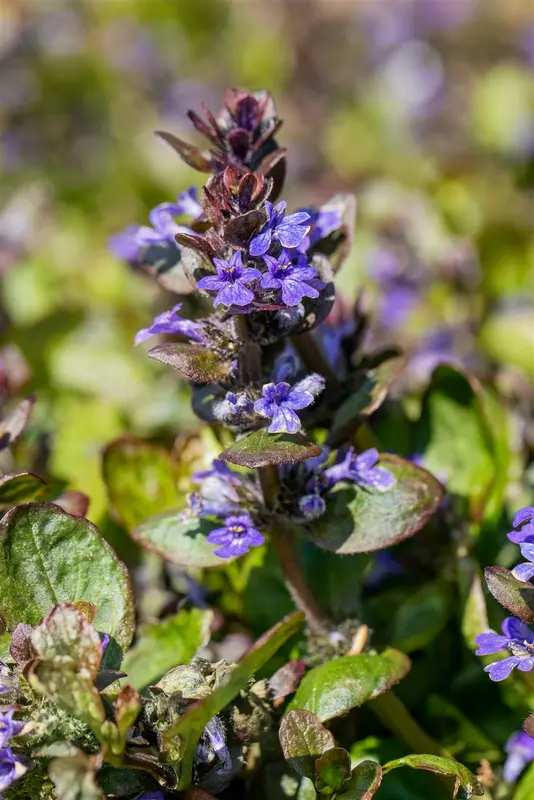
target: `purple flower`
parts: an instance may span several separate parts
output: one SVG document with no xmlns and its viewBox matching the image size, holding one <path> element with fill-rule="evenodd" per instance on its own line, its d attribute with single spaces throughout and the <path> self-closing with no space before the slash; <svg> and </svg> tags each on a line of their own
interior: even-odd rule
<svg viewBox="0 0 534 800">
<path fill-rule="evenodd" d="M 177 198 L 176 208 L 178 209 L 175 215 L 186 215 L 191 216 L 194 221 L 200 218 L 204 214 L 202 206 L 198 200 L 197 187 L 190 187 L 190 188 L 179 194 Z"/>
<path fill-rule="evenodd" d="M 217 270 L 217 276 L 205 276 L 197 284 L 198 288 L 210 291 L 218 291 L 213 303 L 215 307 L 222 304 L 228 307 L 234 306 L 247 306 L 254 298 L 254 293 L 245 285 L 262 276 L 258 269 L 243 267 L 241 251 L 236 251 L 228 262 L 215 258 L 214 262 Z"/>
<path fill-rule="evenodd" d="M 528 764 L 534 760 L 534 738 L 524 731 L 515 732 L 508 740 L 505 749 L 508 754 L 503 770 L 503 776 L 504 780 L 510 783 L 515 782 L 522 771 Z"/>
<path fill-rule="evenodd" d="M 505 649 L 509 650 L 512 655 L 487 666 L 485 670 L 493 681 L 501 681 L 508 677 L 513 669 L 517 667 L 521 671 L 526 672 L 534 669 L 534 634 L 526 624 L 513 617 L 507 617 L 502 624 L 502 635 L 490 631 L 477 636 L 476 641 L 479 646 L 476 655 L 481 656 L 493 654 Z"/>
<path fill-rule="evenodd" d="M 373 448 L 367 450 L 358 455 L 354 452 L 354 448 L 350 448 L 343 461 L 327 469 L 324 474 L 329 484 L 332 485 L 340 481 L 352 481 L 360 485 L 364 485 L 385 491 L 391 489 L 397 481 L 392 474 L 385 470 L 376 466 L 379 456 L 377 449 Z"/>
<path fill-rule="evenodd" d="M 196 516 L 218 516 L 222 517 L 240 512 L 240 495 L 238 490 L 242 488 L 243 484 L 240 478 L 222 461 L 214 459 L 211 469 L 192 474 L 192 480 L 200 484 L 200 492 L 189 495 L 189 503 L 192 513 Z"/>
<path fill-rule="evenodd" d="M 534 542 L 524 541 L 520 546 L 521 554 L 529 561 L 517 565 L 512 571 L 512 575 L 520 581 L 529 581 L 534 575 Z"/>
<path fill-rule="evenodd" d="M 222 558 L 227 558 L 241 556 L 248 552 L 251 547 L 259 546 L 265 542 L 264 537 L 257 529 L 253 527 L 253 522 L 248 514 L 242 514 L 238 515 L 233 515 L 226 518 L 224 527 L 215 529 L 207 536 L 207 541 L 212 544 L 221 545 L 218 549 L 214 551 L 214 554 Z"/>
<path fill-rule="evenodd" d="M 221 764 L 217 771 L 218 774 L 223 774 L 229 772 L 232 767 L 232 759 L 224 737 L 224 733 L 220 722 L 217 717 L 213 717 L 206 725 L 204 729 L 204 734 L 197 747 L 195 755 L 196 759 L 202 763 L 206 763 L 210 761 L 211 755 L 210 748 L 214 751 Z M 206 738 L 209 746 L 205 741 Z"/>
<path fill-rule="evenodd" d="M 294 248 L 299 246 L 311 227 L 305 224 L 311 217 L 307 212 L 298 212 L 285 216 L 287 205 L 283 200 L 275 206 L 267 200 L 264 207 L 267 214 L 267 221 L 260 234 L 251 240 L 249 248 L 250 256 L 263 256 L 269 249 L 274 238 L 285 248 Z"/>
<path fill-rule="evenodd" d="M 365 580 L 365 586 L 371 589 L 375 589 L 381 586 L 386 578 L 403 574 L 403 569 L 389 550 L 383 551 L 378 551 L 375 555 L 371 569 Z"/>
<path fill-rule="evenodd" d="M 210 468 L 209 469 L 196 472 L 192 475 L 192 480 L 197 483 L 199 483 L 209 478 L 215 478 L 220 480 L 225 484 L 227 483 L 236 486 L 241 485 L 241 480 L 237 474 L 233 472 L 226 462 L 219 459 L 214 459 Z"/>
<path fill-rule="evenodd" d="M 310 520 L 316 519 L 322 515 L 326 508 L 326 504 L 323 498 L 319 494 L 316 493 L 312 494 L 308 494 L 299 499 L 299 508 L 305 519 Z"/>
<path fill-rule="evenodd" d="M 8 788 L 13 782 L 19 778 L 26 772 L 26 768 L 17 758 L 10 747 L 5 747 L 0 750 L 0 792 Z"/>
<path fill-rule="evenodd" d="M 140 247 L 137 238 L 137 233 L 140 227 L 135 225 L 131 225 L 122 231 L 110 237 L 109 242 L 109 247 L 111 251 L 117 258 L 132 262 L 137 260 Z"/>
<path fill-rule="evenodd" d="M 320 283 L 322 289 L 324 285 L 317 277 L 317 271 L 307 263 L 306 257 L 300 254 L 295 265 L 292 261 L 292 256 L 288 249 L 284 249 L 277 258 L 264 254 L 263 258 L 269 271 L 263 274 L 260 283 L 261 288 L 269 290 L 281 290 L 282 301 L 287 306 L 296 306 L 301 302 L 303 297 L 317 298 L 319 294 L 318 289 L 308 283 L 313 280 L 316 284 Z"/>
<path fill-rule="evenodd" d="M 12 736 L 17 736 L 23 728 L 26 723 L 12 719 L 15 712 L 15 709 L 9 709 L 8 711 L 0 714 L 0 748 L 5 747 Z"/>
<path fill-rule="evenodd" d="M 324 381 L 319 375 L 312 375 L 292 387 L 289 383 L 284 382 L 274 383 L 269 383 L 263 386 L 262 391 L 263 397 L 254 403 L 254 410 L 262 416 L 273 419 L 267 430 L 271 433 L 295 433 L 301 428 L 301 422 L 295 411 L 306 408 L 314 402 L 314 398 L 324 387 Z"/>
<path fill-rule="evenodd" d="M 509 540 L 515 543 L 520 544 L 524 542 L 534 541 L 534 507 L 526 507 L 519 510 L 516 514 L 512 523 L 515 530 L 508 533 L 507 536 Z"/>
<path fill-rule="evenodd" d="M 174 217 L 182 214 L 181 207 L 178 203 L 167 202 L 157 206 L 150 212 L 149 217 L 152 227 L 144 226 L 139 226 L 136 236 L 137 243 L 142 246 L 147 246 L 155 244 L 160 244 L 168 242 L 174 242 L 176 233 L 191 233 L 191 229 L 175 222 Z"/>
<path fill-rule="evenodd" d="M 235 415 L 243 413 L 245 414 L 250 413 L 253 409 L 253 402 L 247 397 L 245 393 L 236 394 L 230 391 L 226 393 L 225 399 L 228 406 L 229 412 L 231 415 Z"/>
<path fill-rule="evenodd" d="M 179 303 L 171 309 L 156 316 L 151 326 L 138 331 L 134 340 L 135 345 L 142 343 L 154 335 L 179 335 L 187 337 L 188 339 L 206 344 L 207 340 L 203 323 L 183 319 L 178 316 L 178 312 L 181 308 L 183 304 Z"/>
</svg>

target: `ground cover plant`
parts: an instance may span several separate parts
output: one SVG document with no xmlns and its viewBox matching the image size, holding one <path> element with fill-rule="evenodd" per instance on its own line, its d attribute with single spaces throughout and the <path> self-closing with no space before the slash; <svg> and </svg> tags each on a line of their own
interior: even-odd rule
<svg viewBox="0 0 534 800">
<path fill-rule="evenodd" d="M 274 97 L 266 90 L 229 89 L 215 114 L 205 106 L 189 112 L 194 144 L 171 130 L 157 130 L 155 156 L 165 172 L 181 161 L 204 183 L 156 199 L 152 210 L 109 239 L 118 281 L 110 294 L 131 340 L 129 359 L 143 370 L 144 392 L 131 393 L 137 376 L 105 349 L 92 350 L 99 321 L 83 336 L 77 308 L 36 330 L 47 341 L 71 335 L 79 351 L 92 354 L 79 367 L 62 343 L 31 362 L 38 378 L 29 383 L 25 336 L 7 325 L 0 363 L 0 795 L 9 798 L 172 800 L 249 799 L 417 800 L 482 797 L 492 800 L 526 800 L 534 795 L 534 516 L 532 489 L 532 394 L 520 335 L 526 318 L 491 303 L 480 290 L 480 244 L 438 223 L 434 200 L 375 183 L 349 193 L 350 180 L 330 181 L 331 197 L 320 201 L 309 184 L 304 205 L 291 203 L 298 138 L 288 149 Z M 374 232 L 370 268 L 378 299 L 372 311 L 363 291 L 346 292 L 360 224 Z M 103 404 L 74 394 L 73 382 L 108 382 L 122 411 L 110 415 Z M 1 251 L 14 275 L 33 244 L 0 239 Z M 50 439 L 48 410 L 58 408 L 67 432 Z M 515 337 L 509 361 L 499 333 L 513 316 Z M 410 320 L 439 307 L 443 319 L 424 319 L 416 344 Z M 54 397 L 64 371 L 72 374 L 64 400 Z M 107 299 L 90 314 L 109 324 Z M 101 446 L 77 450 L 77 438 L 90 443 L 96 429 Z M 119 297 L 128 278 L 136 281 L 132 299 Z M 8 282 L 5 301 L 8 316 L 14 312 Z M 74 280 L 64 296 L 78 297 Z M 514 247 L 523 231 L 518 220 Z"/>
</svg>

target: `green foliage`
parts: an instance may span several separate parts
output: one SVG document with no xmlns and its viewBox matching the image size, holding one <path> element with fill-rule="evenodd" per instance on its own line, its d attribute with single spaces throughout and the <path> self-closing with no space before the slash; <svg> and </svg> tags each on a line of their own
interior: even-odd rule
<svg viewBox="0 0 534 800">
<path fill-rule="evenodd" d="M 220 459 L 244 467 L 255 468 L 287 463 L 297 463 L 309 458 L 320 455 L 320 448 L 300 433 L 294 434 L 269 434 L 265 428 L 251 433 L 239 440 L 221 454 Z"/>
<path fill-rule="evenodd" d="M 454 797 L 456 797 L 461 787 L 465 793 L 467 798 L 474 796 L 482 796 L 484 792 L 483 788 L 475 777 L 466 767 L 450 758 L 445 758 L 434 755 L 411 755 L 391 761 L 384 765 L 383 772 L 385 774 L 394 769 L 405 766 L 428 771 L 433 772 L 439 775 L 454 776 L 455 782 Z"/>
<path fill-rule="evenodd" d="M 193 517 L 182 516 L 183 510 L 178 509 L 171 512 L 166 512 L 150 518 L 134 529 L 131 533 L 133 539 L 142 547 L 160 555 L 170 562 L 184 566 L 207 567 L 221 566 L 226 561 L 213 553 L 217 546 L 209 544 L 206 540 L 207 535 L 215 528 L 220 526 L 219 522 Z"/>
<path fill-rule="evenodd" d="M 318 547 L 341 554 L 349 554 L 383 549 L 411 536 L 422 527 L 437 508 L 443 495 L 443 489 L 435 477 L 425 470 L 401 458 L 391 455 L 382 455 L 378 463 L 394 475 L 397 482 L 391 490 L 384 492 L 354 485 L 342 484 L 334 488 L 326 513 L 305 532 Z"/>
<path fill-rule="evenodd" d="M 0 538 L 0 578 L 3 588 L 0 600 L 0 615 L 10 629 L 20 622 L 36 624 L 54 603 L 83 600 L 93 603 L 97 610 L 95 624 L 97 629 L 113 636 L 125 650 L 132 638 L 134 627 L 133 597 L 127 571 L 93 525 L 83 518 L 71 516 L 57 506 L 47 503 L 35 503 L 20 506 L 7 513 L 1 523 L 2 531 Z"/>
<path fill-rule="evenodd" d="M 322 723 L 340 716 L 387 691 L 407 674 L 410 668 L 410 661 L 404 654 L 395 650 L 387 650 L 380 655 L 364 654 L 352 656 L 344 656 L 316 667 L 306 674 L 289 706 L 290 710 L 303 709 L 313 712 Z"/>
</svg>

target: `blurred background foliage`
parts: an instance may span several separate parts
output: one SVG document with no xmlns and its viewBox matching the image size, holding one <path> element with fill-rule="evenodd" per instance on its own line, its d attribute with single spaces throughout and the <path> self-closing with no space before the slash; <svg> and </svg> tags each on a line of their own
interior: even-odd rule
<svg viewBox="0 0 534 800">
<path fill-rule="evenodd" d="M 534 362 L 532 191 L 534 180 L 534 129 L 533 114 L 534 12 L 529 0 L 274 0 L 270 3 L 253 0 L 0 0 L 0 269 L 2 273 L 2 367 L 8 394 L 35 393 L 38 398 L 28 444 L 59 482 L 91 496 L 90 518 L 102 524 L 107 502 L 100 468 L 102 446 L 123 433 L 157 438 L 195 427 L 186 389 L 175 376 L 133 348 L 133 334 L 173 300 L 118 260 L 108 250 L 109 237 L 131 223 L 145 223 L 149 209 L 204 178 L 183 164 L 151 134 L 157 127 L 194 140 L 185 112 L 203 102 L 215 111 L 225 87 L 265 88 L 274 93 L 284 125 L 279 142 L 289 150 L 286 198 L 290 207 L 317 204 L 339 191 L 355 191 L 359 201 L 354 249 L 341 274 L 340 289 L 350 301 L 365 287 L 364 306 L 375 314 L 371 340 L 405 345 L 412 355 L 411 380 L 424 382 L 438 359 L 458 360 L 482 377 L 490 371 L 503 395 L 521 401 L 530 427 Z"/>
</svg>

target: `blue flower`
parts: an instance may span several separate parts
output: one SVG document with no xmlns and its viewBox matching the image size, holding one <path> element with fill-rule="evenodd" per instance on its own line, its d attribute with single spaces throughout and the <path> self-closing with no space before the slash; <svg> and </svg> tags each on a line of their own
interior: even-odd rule
<svg viewBox="0 0 534 800">
<path fill-rule="evenodd" d="M 299 499 L 299 508 L 305 519 L 310 520 L 316 519 L 322 515 L 326 509 L 326 504 L 323 498 L 317 493 L 305 495 Z"/>
<path fill-rule="evenodd" d="M 503 776 L 504 780 L 510 783 L 514 783 L 525 767 L 534 760 L 534 738 L 524 731 L 520 731 L 513 734 L 508 740 L 505 749 L 508 755 L 503 768 Z"/>
<path fill-rule="evenodd" d="M 214 259 L 217 272 L 216 276 L 206 276 L 197 283 L 198 288 L 210 291 L 218 291 L 213 303 L 215 307 L 222 304 L 228 307 L 234 306 L 246 306 L 251 303 L 254 298 L 254 293 L 245 286 L 261 276 L 258 269 L 243 267 L 241 251 L 236 251 L 231 257 L 229 262 L 219 259 Z"/>
<path fill-rule="evenodd" d="M 519 510 L 516 514 L 512 523 L 515 530 L 512 531 L 507 534 L 509 540 L 519 544 L 528 541 L 534 541 L 534 507 L 526 507 Z"/>
<path fill-rule="evenodd" d="M 499 661 L 494 662 L 486 667 L 485 670 L 493 681 L 500 681 L 506 679 L 515 667 L 524 672 L 534 669 L 534 632 L 524 623 L 514 617 L 507 617 L 502 624 L 502 635 L 490 631 L 477 636 L 476 641 L 479 647 L 475 655 L 482 656 L 493 654 L 503 650 L 509 650 L 511 655 Z"/>
<path fill-rule="evenodd" d="M 318 278 L 316 269 L 308 264 L 305 255 L 299 255 L 296 263 L 292 263 L 292 255 L 288 249 L 284 249 L 277 258 L 265 254 L 263 258 L 269 271 L 263 274 L 260 283 L 261 288 L 268 290 L 280 290 L 283 303 L 287 306 L 296 306 L 301 302 L 303 297 L 318 298 L 319 290 L 308 282 L 313 281 L 323 289 L 324 285 Z"/>
<path fill-rule="evenodd" d="M 4 747 L 8 744 L 10 737 L 18 735 L 26 723 L 12 719 L 15 712 L 15 709 L 10 709 L 4 713 L 0 713 L 0 748 Z"/>
<path fill-rule="evenodd" d="M 241 499 L 239 491 L 243 487 L 243 483 L 239 476 L 228 467 L 225 462 L 215 459 L 210 469 L 192 474 L 192 480 L 200 485 L 200 491 L 189 496 L 190 512 L 196 516 L 216 516 L 223 517 L 234 514 L 239 514 L 241 510 L 240 505 Z"/>
<path fill-rule="evenodd" d="M 12 751 L 10 747 L 3 747 L 0 751 L 0 791 L 7 789 L 11 784 L 25 773 L 27 769 Z"/>
<path fill-rule="evenodd" d="M 214 551 L 214 554 L 222 558 L 227 558 L 241 556 L 248 552 L 250 548 L 263 544 L 265 540 L 263 536 L 253 525 L 252 520 L 248 514 L 241 514 L 237 515 L 228 516 L 223 527 L 212 530 L 208 536 L 207 541 L 212 544 L 221 545 L 218 549 Z"/>
<path fill-rule="evenodd" d="M 529 561 L 517 565 L 512 571 L 513 576 L 521 581 L 529 581 L 534 575 L 534 542 L 528 541 L 524 541 L 520 546 L 521 554 Z"/>
<path fill-rule="evenodd" d="M 358 455 L 355 452 L 354 448 L 350 448 L 343 461 L 325 470 L 324 474 L 327 481 L 331 485 L 344 480 L 382 490 L 389 490 L 396 484 L 396 478 L 388 471 L 376 466 L 379 456 L 377 449 L 373 448 L 367 450 Z"/>
<path fill-rule="evenodd" d="M 305 224 L 311 218 L 307 212 L 298 212 L 285 216 L 287 205 L 283 200 L 275 206 L 267 200 L 264 207 L 267 214 L 267 221 L 260 234 L 251 240 L 249 248 L 250 256 L 263 256 L 269 249 L 274 238 L 285 248 L 294 248 L 299 246 L 309 230 L 309 225 Z"/>
<path fill-rule="evenodd" d="M 247 397 L 245 393 L 241 393 L 237 394 L 228 390 L 225 397 L 225 400 L 228 405 L 228 410 L 230 415 L 247 414 L 253 410 L 253 402 Z"/>
<path fill-rule="evenodd" d="M 135 346 L 155 335 L 180 335 L 186 337 L 190 340 L 202 343 L 207 343 L 207 338 L 204 323 L 182 319 L 177 315 L 183 304 L 179 303 L 171 309 L 156 316 L 150 327 L 139 330 L 136 335 L 134 340 Z"/>
<path fill-rule="evenodd" d="M 232 761 L 230 753 L 224 737 L 224 733 L 218 717 L 213 717 L 206 725 L 204 729 L 203 735 L 197 747 L 195 754 L 196 760 L 202 763 L 209 763 L 212 757 L 211 750 L 213 750 L 219 761 L 220 765 L 217 769 L 217 774 L 224 774 L 228 772 L 232 769 Z"/>
<path fill-rule="evenodd" d="M 262 416 L 273 419 L 267 430 L 271 433 L 296 433 L 301 427 L 301 423 L 296 411 L 306 408 L 314 402 L 314 398 L 324 387 L 324 379 L 320 376 L 315 374 L 292 386 L 287 382 L 269 383 L 263 386 L 262 391 L 263 397 L 254 403 L 254 410 Z"/>
<path fill-rule="evenodd" d="M 203 214 L 203 210 L 197 198 L 197 191 L 194 186 L 178 195 L 177 202 L 167 202 L 159 205 L 150 211 L 149 217 L 152 227 L 131 225 L 121 232 L 111 237 L 109 241 L 110 250 L 118 257 L 128 261 L 136 261 L 141 247 L 169 243 L 175 244 L 175 235 L 178 233 L 193 234 L 192 228 L 175 223 L 174 216 L 190 215 L 195 221 Z"/>
</svg>

